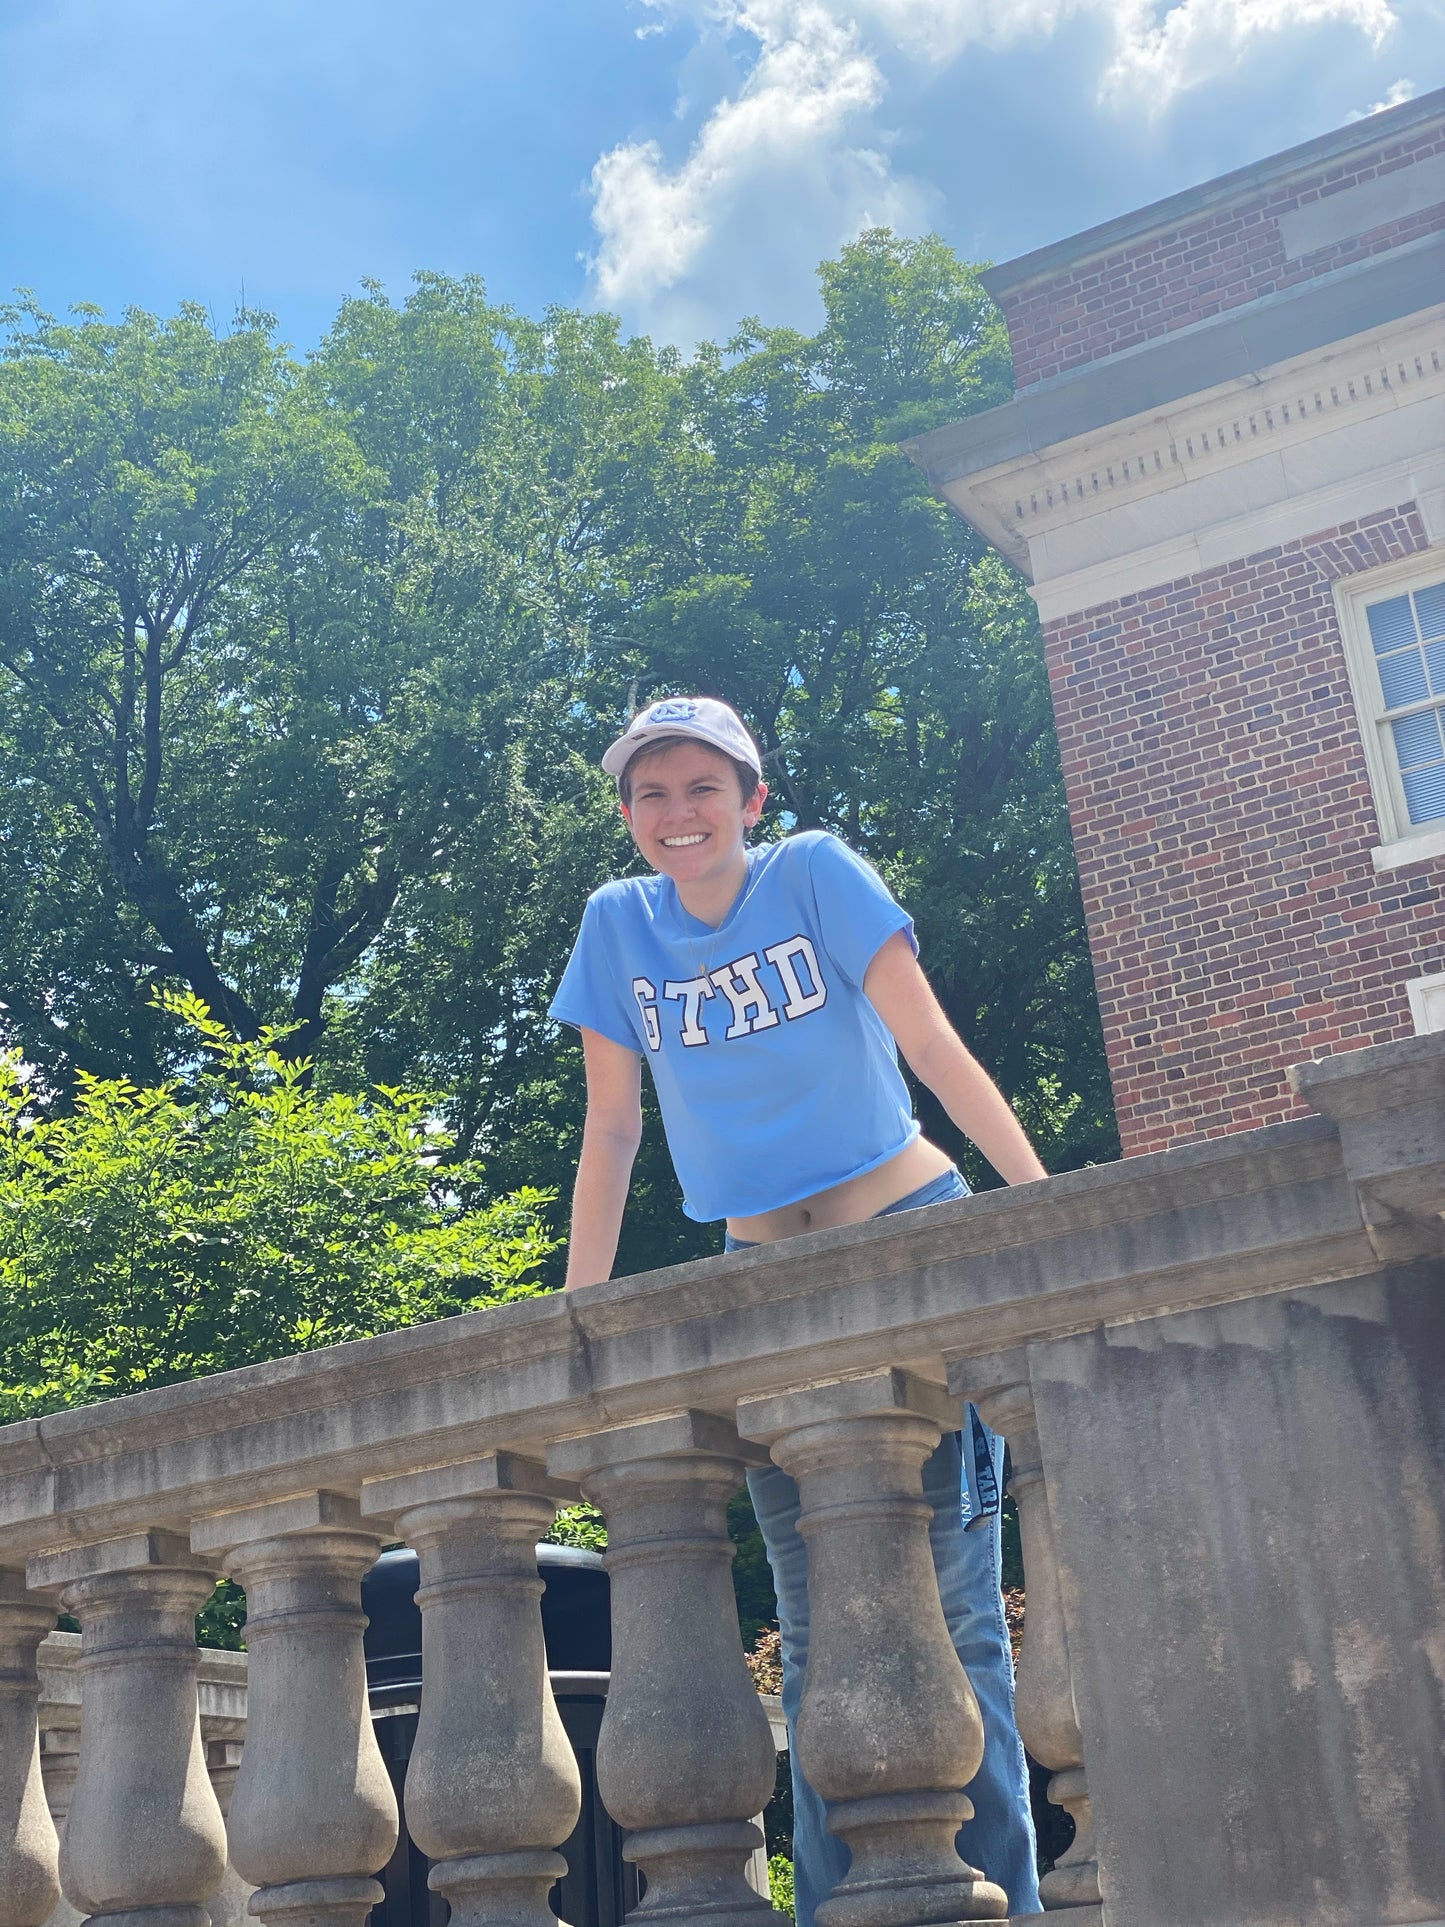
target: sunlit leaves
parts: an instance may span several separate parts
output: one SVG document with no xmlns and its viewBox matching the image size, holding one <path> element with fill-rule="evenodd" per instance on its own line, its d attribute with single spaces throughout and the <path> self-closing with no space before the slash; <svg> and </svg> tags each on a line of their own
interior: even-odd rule
<svg viewBox="0 0 1445 1927">
<path fill-rule="evenodd" d="M 479 1165 L 444 1161 L 451 1142 L 426 1095 L 395 1089 L 321 1096 L 305 1082 L 303 1061 L 282 1055 L 274 1032 L 251 1044 L 236 1041 L 192 997 L 174 997 L 170 1014 L 186 1026 L 200 1063 L 190 1084 L 149 1087 L 84 1075 L 74 1111 L 50 1118 L 35 1111 L 17 1059 L 0 1056 L 0 1415 L 16 1418 L 330 1344 L 532 1294 L 552 1243 L 541 1222 L 548 1195 L 531 1188 L 488 1201 Z"/>
</svg>

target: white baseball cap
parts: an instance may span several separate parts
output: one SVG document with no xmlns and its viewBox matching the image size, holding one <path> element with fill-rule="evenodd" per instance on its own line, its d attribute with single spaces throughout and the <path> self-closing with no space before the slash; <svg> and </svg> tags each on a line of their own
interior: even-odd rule
<svg viewBox="0 0 1445 1927">
<path fill-rule="evenodd" d="M 762 776 L 762 763 L 758 745 L 738 714 L 726 703 L 707 697 L 667 697 L 654 702 L 637 714 L 625 733 L 610 745 L 602 758 L 602 770 L 619 779 L 631 760 L 642 750 L 667 740 L 693 739 L 715 747 Z"/>
</svg>

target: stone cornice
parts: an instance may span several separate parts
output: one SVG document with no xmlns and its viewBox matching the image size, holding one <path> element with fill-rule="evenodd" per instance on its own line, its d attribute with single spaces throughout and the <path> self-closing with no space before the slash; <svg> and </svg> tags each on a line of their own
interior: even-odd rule
<svg viewBox="0 0 1445 1927">
<path fill-rule="evenodd" d="M 1445 304 L 1403 323 L 1386 326 L 1172 404 L 943 483 L 944 495 L 1038 584 L 1049 579 L 1048 535 L 1256 461 L 1266 452 L 1277 454 L 1445 394 Z"/>
</svg>

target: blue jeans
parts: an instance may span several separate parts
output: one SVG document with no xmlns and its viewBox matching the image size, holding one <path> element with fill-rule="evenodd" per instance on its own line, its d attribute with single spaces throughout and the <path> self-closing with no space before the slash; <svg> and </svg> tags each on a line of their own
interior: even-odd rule
<svg viewBox="0 0 1445 1927">
<path fill-rule="evenodd" d="M 1040 1912 L 1027 1766 L 1015 1721 L 1012 1659 L 1000 1588 L 1001 1556 L 999 1511 L 988 1508 L 1002 1485 L 1003 1441 L 988 1431 L 970 1405 L 965 1412 L 967 1455 L 958 1434 L 945 1435 L 923 1469 L 924 1494 L 933 1508 L 930 1537 L 946 1622 L 979 1703 L 985 1741 L 984 1760 L 968 1791 L 975 1815 L 961 1828 L 957 1843 L 962 1857 L 1007 1891 L 1013 1916 Z M 782 1703 L 788 1730 L 794 1801 L 794 1866 L 797 1927 L 814 1927 L 814 1912 L 846 1874 L 850 1856 L 844 1842 L 827 1831 L 825 1804 L 798 1769 L 795 1732 L 806 1670 L 809 1629 L 806 1546 L 796 1527 L 801 1505 L 795 1481 L 778 1467 L 750 1469 L 747 1482 L 777 1591 L 783 1662 Z M 877 1214 L 887 1215 L 966 1195 L 968 1186 L 954 1169 Z M 963 1529 L 965 1512 L 974 1520 L 970 1530 Z M 729 1237 L 727 1249 L 746 1248 Z"/>
</svg>

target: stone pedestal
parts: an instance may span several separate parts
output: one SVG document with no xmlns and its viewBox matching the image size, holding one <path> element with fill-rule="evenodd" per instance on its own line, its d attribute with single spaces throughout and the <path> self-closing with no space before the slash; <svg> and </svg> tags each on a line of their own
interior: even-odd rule
<svg viewBox="0 0 1445 1927">
<path fill-rule="evenodd" d="M 212 1927 L 251 1927 L 247 1904 L 255 1888 L 239 1874 L 233 1863 L 228 1862 L 220 1887 L 209 1904 Z M 223 1817 L 228 1818 L 243 1749 L 241 1744 L 229 1739 L 207 1742 L 206 1751 L 208 1769 Z"/>
<path fill-rule="evenodd" d="M 61 1884 L 66 1899 L 89 1916 L 123 1915 L 125 1927 L 211 1927 L 207 1903 L 220 1884 L 226 1861 L 224 1824 L 205 1768 L 195 1684 L 200 1656 L 194 1637 L 194 1616 L 214 1588 L 213 1573 L 173 1534 L 156 1531 L 44 1556 L 30 1561 L 29 1584 L 59 1590 L 61 1605 L 81 1621 L 82 1643 L 78 1671 L 84 1706 L 77 1773 L 60 1851 Z"/>
<path fill-rule="evenodd" d="M 37 1714 L 39 1683 L 36 1658 L 39 1645 L 54 1624 L 54 1606 L 26 1591 L 22 1573 L 0 1569 L 0 1927 L 42 1927 L 59 1900 L 57 1836 L 43 1789 Z"/>
</svg>

